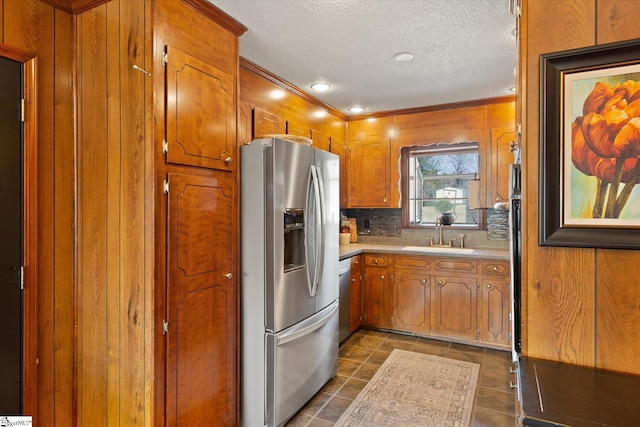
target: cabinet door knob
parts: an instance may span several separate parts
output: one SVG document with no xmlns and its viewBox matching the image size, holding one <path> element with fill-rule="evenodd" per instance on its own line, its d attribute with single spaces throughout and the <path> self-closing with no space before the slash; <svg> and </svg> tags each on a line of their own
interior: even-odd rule
<svg viewBox="0 0 640 427">
<path fill-rule="evenodd" d="M 486 286 L 488 289 L 492 287 L 490 286 L 492 285 L 488 284 Z"/>
<path fill-rule="evenodd" d="M 226 273 L 225 276 L 227 279 L 231 279 L 233 277 L 232 273 L 228 272 L 230 273 Z"/>
<path fill-rule="evenodd" d="M 498 271 L 498 267 L 497 266 L 493 266 L 493 271 Z"/>
<path fill-rule="evenodd" d="M 378 259 L 375 259 L 373 260 L 374 264 L 378 264 Z"/>
<path fill-rule="evenodd" d="M 381 279 L 384 279 L 386 277 L 383 275 L 381 275 Z"/>
<path fill-rule="evenodd" d="M 225 163 L 227 164 L 231 163 L 232 159 L 231 157 L 226 157 L 224 160 Z"/>
<path fill-rule="evenodd" d="M 438 284 L 441 285 L 443 284 L 443 281 L 442 280 L 438 280 Z"/>
<path fill-rule="evenodd" d="M 423 283 L 426 283 L 426 279 L 422 279 L 421 282 L 421 283 L 425 284 Z"/>
</svg>

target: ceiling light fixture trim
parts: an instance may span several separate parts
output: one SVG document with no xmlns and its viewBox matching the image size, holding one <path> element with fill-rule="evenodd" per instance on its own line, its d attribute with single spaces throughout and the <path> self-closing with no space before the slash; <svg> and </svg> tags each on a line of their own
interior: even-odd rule
<svg viewBox="0 0 640 427">
<path fill-rule="evenodd" d="M 404 62 L 412 60 L 414 57 L 413 53 L 407 52 L 399 52 L 394 55 L 394 59 L 399 62 Z"/>
<path fill-rule="evenodd" d="M 321 92 L 323 92 L 331 88 L 331 85 L 325 82 L 319 82 L 311 85 L 311 88 L 316 91 Z"/>
</svg>

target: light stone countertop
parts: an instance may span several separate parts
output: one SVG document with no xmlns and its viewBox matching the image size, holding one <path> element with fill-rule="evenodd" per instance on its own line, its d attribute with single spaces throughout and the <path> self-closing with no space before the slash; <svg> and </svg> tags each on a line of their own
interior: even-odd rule
<svg viewBox="0 0 640 427">
<path fill-rule="evenodd" d="M 356 243 L 351 243 L 347 245 L 339 245 L 339 259 L 342 260 L 365 252 L 372 253 L 389 253 L 400 254 L 423 255 L 438 256 L 476 258 L 505 260 L 509 260 L 509 249 L 477 248 L 465 248 L 461 250 L 460 248 L 437 248 L 425 246 L 396 245 L 392 244 Z"/>
</svg>

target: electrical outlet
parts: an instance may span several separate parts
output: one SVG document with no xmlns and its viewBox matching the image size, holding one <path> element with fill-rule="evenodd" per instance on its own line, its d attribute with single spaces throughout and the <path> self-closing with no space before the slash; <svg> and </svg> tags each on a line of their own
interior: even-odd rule
<svg viewBox="0 0 640 427">
<path fill-rule="evenodd" d="M 369 219 L 365 219 L 364 222 L 364 227 L 365 229 L 369 229 L 370 227 L 370 221 Z"/>
</svg>

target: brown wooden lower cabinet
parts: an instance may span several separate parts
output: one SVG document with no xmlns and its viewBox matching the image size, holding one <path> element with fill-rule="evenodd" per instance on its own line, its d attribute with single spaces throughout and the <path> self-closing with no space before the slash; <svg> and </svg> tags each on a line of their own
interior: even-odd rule
<svg viewBox="0 0 640 427">
<path fill-rule="evenodd" d="M 390 274 L 388 268 L 370 267 L 365 267 L 365 274 L 363 290 L 363 303 L 364 309 L 363 324 L 373 326 L 388 328 L 390 325 L 390 318 L 388 306 L 389 304 L 389 278 Z"/>
<path fill-rule="evenodd" d="M 236 425 L 235 396 L 236 391 L 237 329 L 236 321 L 237 291 L 233 277 L 236 269 L 233 224 L 235 214 L 233 197 L 235 186 L 232 175 L 221 171 L 218 178 L 176 174 L 169 174 L 168 213 L 168 302 L 165 331 L 167 353 L 166 378 L 166 425 L 202 425 L 205 419 L 213 425 Z"/>
<path fill-rule="evenodd" d="M 356 256 L 351 258 L 350 303 L 350 331 L 353 332 L 361 326 L 362 320 L 362 276 L 360 264 L 360 256 Z"/>
<path fill-rule="evenodd" d="M 466 342 L 475 342 L 498 348 L 509 348 L 509 314 L 510 310 L 509 279 L 509 263 L 505 260 L 488 260 L 454 257 L 450 258 L 425 256 L 377 254 L 363 254 L 365 277 L 362 285 L 363 299 L 363 325 L 415 333 L 419 335 L 454 339 Z"/>
<path fill-rule="evenodd" d="M 434 334 L 456 337 L 474 340 L 478 338 L 477 318 L 478 314 L 477 305 L 477 278 L 447 276 L 435 276 L 433 315 Z"/>
<path fill-rule="evenodd" d="M 481 287 L 481 301 L 482 313 L 480 325 L 480 337 L 482 341 L 502 345 L 509 345 L 509 341 L 510 327 L 509 323 L 510 301 L 510 288 L 508 280 L 496 278 L 497 279 L 483 279 Z"/>
<path fill-rule="evenodd" d="M 366 325 L 386 328 L 390 327 L 390 288 L 389 290 L 390 277 L 389 262 L 390 256 L 386 254 L 364 254 L 362 257 L 364 261 L 363 300 L 363 324 Z"/>
<path fill-rule="evenodd" d="M 394 274 L 392 284 L 393 311 L 392 328 L 400 330 L 421 333 L 427 333 L 431 332 L 431 279 L 428 274 L 417 272 L 399 271 Z"/>
</svg>

